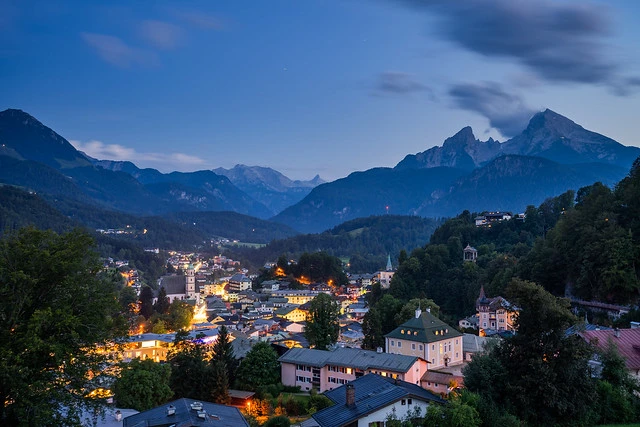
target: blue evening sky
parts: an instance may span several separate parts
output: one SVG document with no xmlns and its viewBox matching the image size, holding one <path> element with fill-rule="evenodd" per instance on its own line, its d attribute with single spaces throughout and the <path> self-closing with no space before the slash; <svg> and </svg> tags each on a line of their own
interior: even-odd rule
<svg viewBox="0 0 640 427">
<path fill-rule="evenodd" d="M 31 114 L 90 155 L 101 159 L 130 160 L 142 167 L 153 167 L 165 172 L 230 167 L 238 163 L 273 167 L 294 179 L 310 179 L 316 174 L 330 181 L 355 171 L 394 165 L 404 157 L 436 145 L 469 124 L 478 139 L 504 139 L 521 131 L 532 114 L 547 107 L 626 145 L 640 145 L 637 128 L 640 105 L 640 3 L 633 0 L 598 2 L 549 0 L 471 0 L 456 2 L 440 0 L 282 0 L 174 1 L 44 1 L 0 0 L 0 109 L 19 108 Z"/>
</svg>

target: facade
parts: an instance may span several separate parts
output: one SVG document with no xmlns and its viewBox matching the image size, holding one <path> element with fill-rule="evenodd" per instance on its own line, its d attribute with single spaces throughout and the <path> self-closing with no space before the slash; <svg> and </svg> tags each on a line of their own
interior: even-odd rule
<svg viewBox="0 0 640 427">
<path fill-rule="evenodd" d="M 501 297 L 487 298 L 483 287 L 481 287 L 480 294 L 476 302 L 476 307 L 478 319 L 478 324 L 481 336 L 486 335 L 486 330 L 503 331 L 514 331 L 514 321 L 517 314 L 517 308 Z"/>
<path fill-rule="evenodd" d="M 331 351 L 327 351 L 304 348 L 293 348 L 280 357 L 282 384 L 290 386 L 300 386 L 302 390 L 310 390 L 314 388 L 320 392 L 331 390 L 367 374 L 377 374 L 382 376 L 405 381 L 419 385 L 420 380 L 427 369 L 426 361 L 414 356 L 408 356 L 348 348 L 341 348 Z"/>
<path fill-rule="evenodd" d="M 302 310 L 299 306 L 286 306 L 288 307 L 283 307 L 276 309 L 273 313 L 274 315 L 285 319 L 291 322 L 305 322 L 307 319 L 308 313 L 306 310 Z"/>
<path fill-rule="evenodd" d="M 391 353 L 419 357 L 426 360 L 429 364 L 429 370 L 442 368 L 452 365 L 457 365 L 463 363 L 462 338 L 463 334 L 443 322 L 431 314 L 429 310 L 423 313 L 419 308 L 415 316 L 385 336 L 386 352 Z"/>
<path fill-rule="evenodd" d="M 410 412 L 414 413 L 418 410 L 425 415 L 430 404 L 445 404 L 444 400 L 417 385 L 400 380 L 373 374 L 364 376 L 350 383 L 337 388 L 324 394 L 335 404 L 333 406 L 323 409 L 312 415 L 312 418 L 302 423 L 303 427 L 384 427 L 388 416 L 394 414 L 399 419 L 406 417 Z"/>
<path fill-rule="evenodd" d="M 238 293 L 244 291 L 251 289 L 252 283 L 251 279 L 243 274 L 237 274 L 233 275 L 229 280 L 228 287 L 229 291 Z"/>
</svg>

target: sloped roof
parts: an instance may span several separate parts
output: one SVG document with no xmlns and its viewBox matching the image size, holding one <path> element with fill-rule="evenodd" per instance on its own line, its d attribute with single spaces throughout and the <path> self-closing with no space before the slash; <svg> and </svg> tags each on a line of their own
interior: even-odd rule
<svg viewBox="0 0 640 427">
<path fill-rule="evenodd" d="M 585 340 L 593 345 L 600 350 L 605 351 L 610 341 L 614 344 L 625 361 L 626 366 L 630 370 L 640 370 L 640 328 L 634 328 L 630 329 L 608 330 L 594 330 L 581 332 L 580 334 Z"/>
<path fill-rule="evenodd" d="M 464 333 L 463 336 L 463 352 L 479 353 L 484 351 L 487 343 L 492 342 L 496 342 L 500 339 L 496 337 L 482 337 L 472 334 Z"/>
<path fill-rule="evenodd" d="M 432 371 L 428 371 L 422 376 L 421 381 L 434 383 L 437 384 L 443 384 L 448 386 L 451 381 L 455 381 L 459 386 L 462 386 L 464 382 L 464 377 L 447 373 Z"/>
<path fill-rule="evenodd" d="M 225 427 L 250 426 L 247 422 L 238 409 L 234 407 L 207 402 L 200 401 L 206 414 L 206 418 L 202 419 L 198 417 L 198 412 L 192 409 L 190 405 L 196 401 L 192 399 L 182 398 L 143 412 L 127 417 L 123 419 L 123 427 L 142 427 L 165 426 L 173 424 L 183 426 L 208 426 Z M 167 415 L 167 407 L 172 404 L 175 409 L 175 415 Z"/>
<path fill-rule="evenodd" d="M 426 343 L 436 342 L 446 339 L 463 336 L 462 334 L 433 315 L 429 312 L 422 312 L 419 317 L 414 317 L 401 325 L 385 336 L 385 337 L 401 339 Z"/>
<path fill-rule="evenodd" d="M 173 275 L 171 276 L 162 276 L 160 280 L 160 287 L 163 287 L 168 295 L 175 294 L 182 294 L 186 293 L 186 276 L 182 275 Z"/>
<path fill-rule="evenodd" d="M 369 374 L 361 377 L 349 383 L 355 389 L 355 405 L 349 408 L 346 404 L 346 385 L 324 393 L 335 404 L 316 413 L 312 416 L 319 426 L 323 427 L 327 426 L 338 427 L 347 425 L 371 413 L 381 409 L 403 398 L 410 397 L 436 403 L 446 402 L 432 393 L 414 384 L 373 374 Z"/>
<path fill-rule="evenodd" d="M 400 372 L 407 372 L 419 358 L 413 356 L 385 353 L 378 353 L 374 351 L 348 348 L 338 348 L 332 351 L 303 348 L 291 348 L 278 360 L 282 363 L 302 364 L 310 366 L 321 367 L 328 365 L 357 368 L 362 370 L 375 369 L 382 369 L 387 371 Z"/>
</svg>

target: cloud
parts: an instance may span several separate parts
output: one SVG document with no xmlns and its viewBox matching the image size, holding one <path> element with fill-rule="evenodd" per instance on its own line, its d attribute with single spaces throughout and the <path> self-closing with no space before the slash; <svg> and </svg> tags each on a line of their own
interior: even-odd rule
<svg viewBox="0 0 640 427">
<path fill-rule="evenodd" d="M 204 164 L 204 160 L 198 157 L 182 153 L 155 153 L 151 152 L 143 153 L 137 152 L 135 149 L 117 144 L 105 144 L 101 141 L 93 140 L 84 143 L 76 140 L 68 141 L 78 150 L 96 159 L 102 159 L 137 162 L 141 161 L 151 163 L 190 166 Z"/>
<path fill-rule="evenodd" d="M 449 93 L 457 107 L 481 114 L 489 120 L 490 126 L 496 129 L 505 137 L 511 137 L 516 135 L 526 128 L 528 121 L 537 112 L 528 107 L 518 95 L 507 93 L 500 84 L 493 82 L 485 82 L 478 84 L 459 84 L 451 87 Z"/>
<path fill-rule="evenodd" d="M 376 85 L 376 91 L 383 93 L 399 94 L 403 95 L 418 92 L 426 91 L 430 92 L 429 88 L 421 83 L 411 74 L 400 72 L 383 72 L 378 77 Z"/>
<path fill-rule="evenodd" d="M 98 55 L 105 61 L 118 67 L 127 68 L 133 65 L 154 65 L 158 62 L 157 57 L 154 53 L 132 47 L 127 44 L 121 39 L 117 37 L 108 35 L 93 33 L 82 32 L 81 36 L 86 43 L 95 50 Z"/>
<path fill-rule="evenodd" d="M 436 31 L 442 37 L 469 50 L 488 57 L 500 57 L 510 59 L 522 65 L 546 81 L 602 84 L 614 87 L 625 80 L 620 74 L 620 64 L 608 55 L 606 40 L 612 30 L 608 10 L 601 6 L 583 2 L 569 3 L 545 0 L 535 1 L 491 0 L 468 0 L 457 2 L 438 0 L 397 0 L 435 15 L 440 21 Z"/>
<path fill-rule="evenodd" d="M 139 32 L 142 37 L 156 48 L 168 50 L 177 47 L 184 38 L 184 32 L 179 26 L 166 22 L 154 20 L 145 20 L 140 25 Z"/>
</svg>

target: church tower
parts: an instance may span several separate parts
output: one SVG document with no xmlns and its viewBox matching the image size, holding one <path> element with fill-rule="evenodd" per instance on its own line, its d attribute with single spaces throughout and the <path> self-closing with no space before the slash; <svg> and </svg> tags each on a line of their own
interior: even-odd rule
<svg viewBox="0 0 640 427">
<path fill-rule="evenodd" d="M 190 264 L 186 272 L 186 289 L 187 298 L 191 299 L 193 298 L 197 298 L 196 294 L 195 283 L 195 272 L 194 265 Z"/>
</svg>

